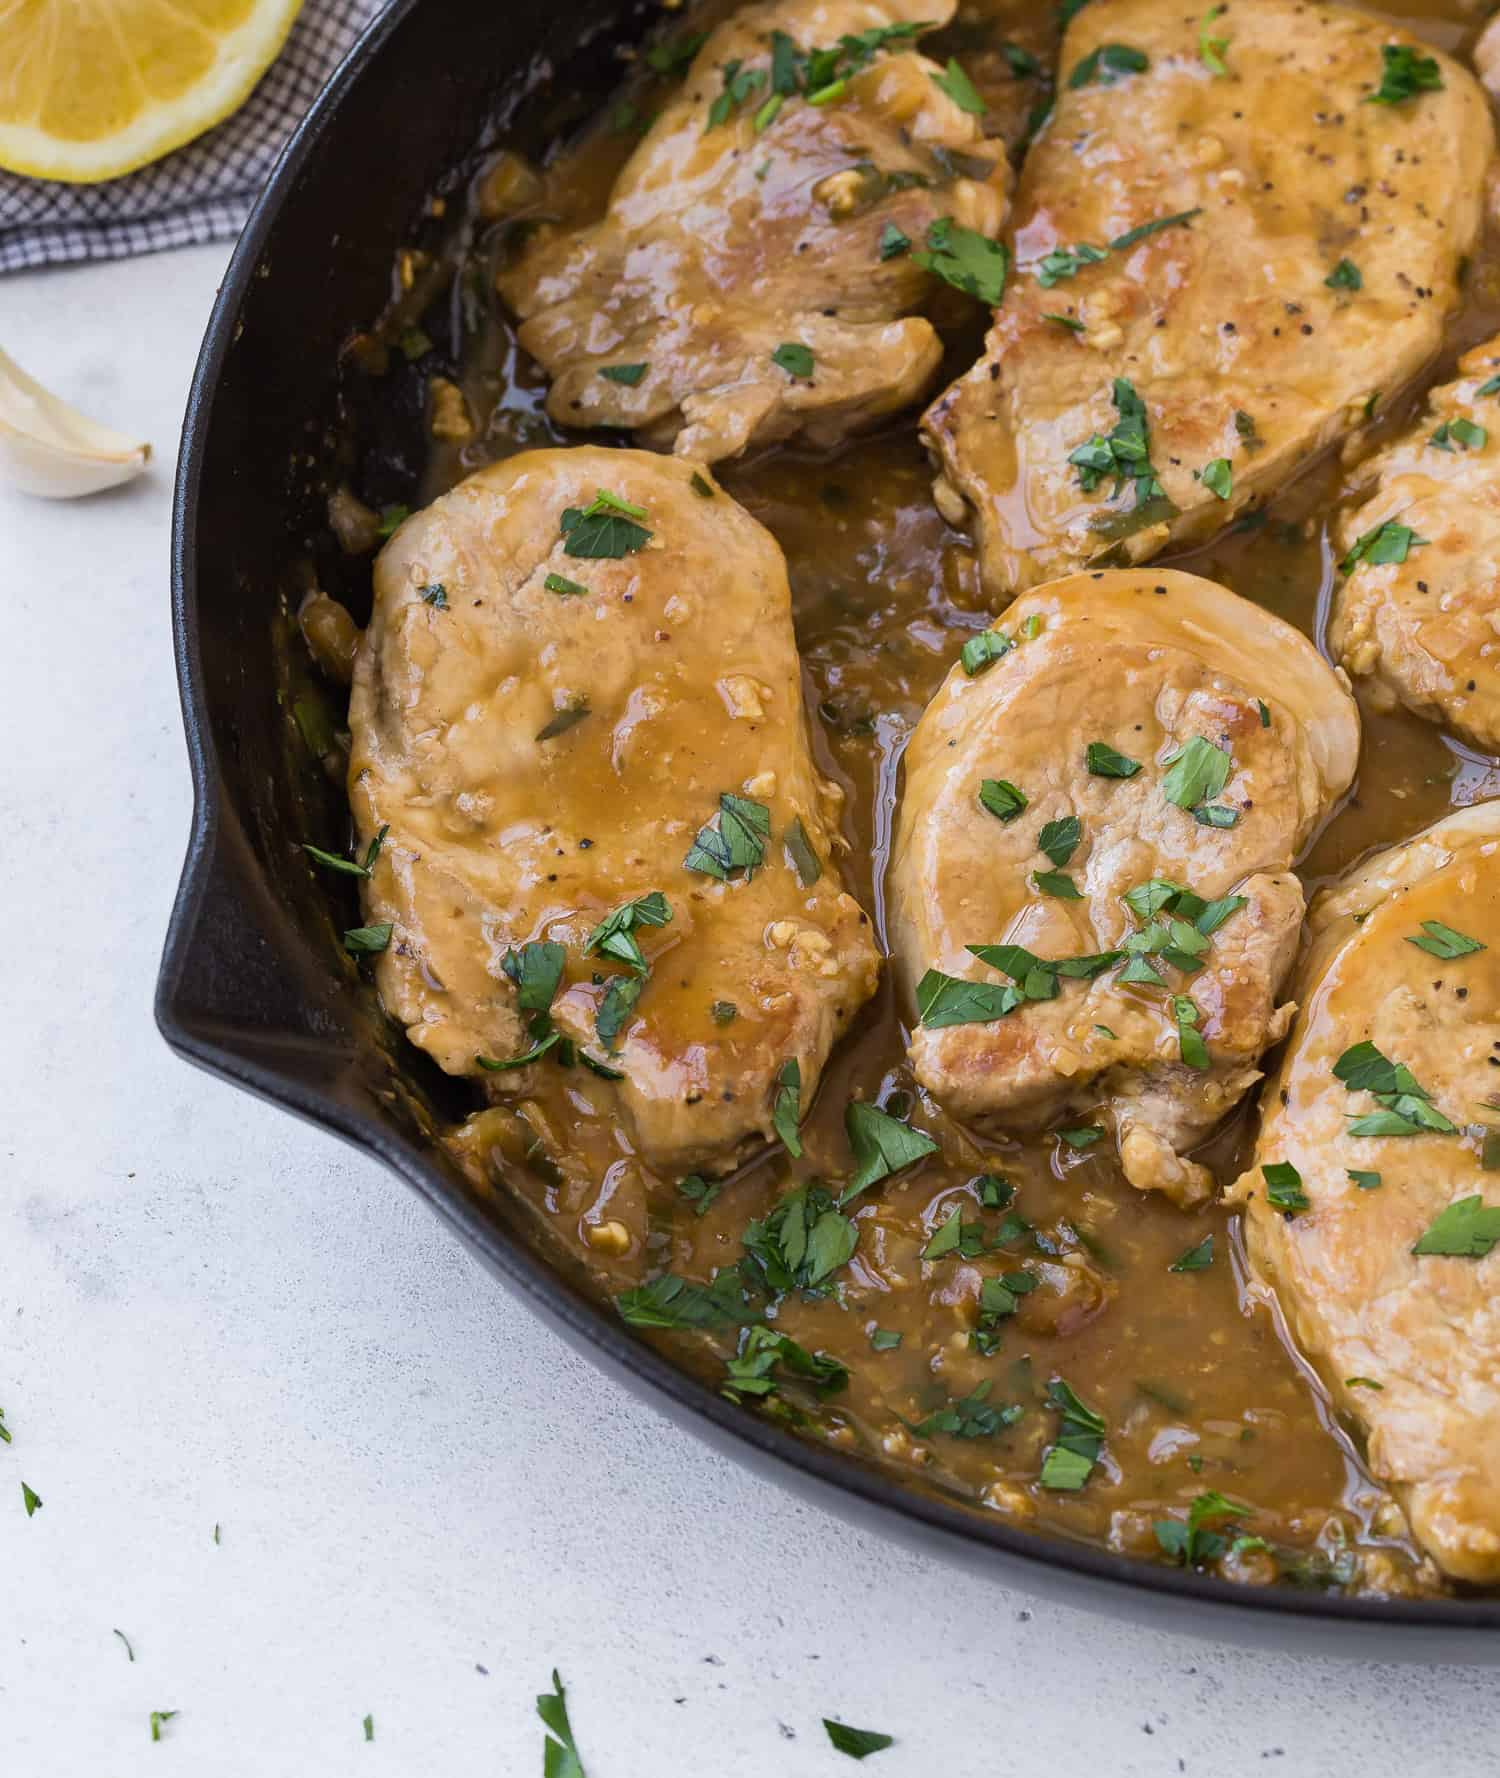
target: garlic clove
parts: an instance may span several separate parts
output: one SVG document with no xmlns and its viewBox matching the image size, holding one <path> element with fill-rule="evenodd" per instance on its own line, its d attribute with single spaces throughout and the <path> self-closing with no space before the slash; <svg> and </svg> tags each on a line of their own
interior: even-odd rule
<svg viewBox="0 0 1500 1778">
<path fill-rule="evenodd" d="M 94 493 L 119 484 L 143 472 L 152 448 L 90 420 L 48 391 L 0 349 L 0 478 L 26 493 L 53 498 L 70 498 Z"/>
</svg>

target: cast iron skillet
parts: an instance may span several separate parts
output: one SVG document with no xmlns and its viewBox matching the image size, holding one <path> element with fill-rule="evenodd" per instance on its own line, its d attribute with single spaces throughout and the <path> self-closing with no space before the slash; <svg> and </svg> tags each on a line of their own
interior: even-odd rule
<svg viewBox="0 0 1500 1778">
<path fill-rule="evenodd" d="M 394 251 L 432 188 L 500 133 L 532 154 L 611 87 L 614 43 L 639 41 L 656 10 L 638 0 L 552 0 L 544 7 L 483 0 L 397 0 L 350 54 L 288 146 L 238 245 L 213 311 L 189 399 L 177 476 L 172 562 L 175 651 L 196 799 L 193 826 L 159 979 L 155 1016 L 168 1043 L 185 1058 L 340 1135 L 385 1162 L 565 1338 L 694 1432 L 830 1510 L 1031 1590 L 1194 1634 L 1373 1657 L 1489 1661 L 1500 1658 L 1500 1600 L 1384 1601 L 1235 1586 L 1032 1535 L 949 1504 L 782 1432 L 666 1362 L 545 1260 L 519 1210 L 477 1197 L 424 1134 L 442 1114 L 442 1083 L 386 1028 L 369 986 L 339 951 L 343 889 L 312 877 L 298 844 L 321 817 L 321 835 L 345 832 L 347 818 L 331 785 L 315 785 L 289 745 L 286 710 L 278 704 L 277 608 L 322 526 L 321 490 L 297 477 L 319 449 L 332 416 L 335 359 L 348 331 L 382 309 Z"/>
</svg>

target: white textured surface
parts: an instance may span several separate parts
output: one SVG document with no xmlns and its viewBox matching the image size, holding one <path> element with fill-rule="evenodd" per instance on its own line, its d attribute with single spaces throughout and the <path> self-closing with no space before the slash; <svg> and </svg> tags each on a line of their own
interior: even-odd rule
<svg viewBox="0 0 1500 1778">
<path fill-rule="evenodd" d="M 532 1701 L 555 1662 L 568 1683 L 590 1778 L 834 1778 L 857 1769 L 825 1744 L 821 1714 L 890 1731 L 901 1744 L 860 1768 L 875 1778 L 986 1778 L 1005 1771 L 1134 1774 L 1494 1774 L 1500 1725 L 1495 1679 L 1480 1672 L 1403 1670 L 1273 1658 L 1159 1636 L 1024 1599 L 869 1539 L 747 1477 L 577 1360 L 465 1257 L 428 1214 L 371 1163 L 171 1059 L 150 1023 L 151 986 L 190 811 L 169 649 L 167 557 L 171 462 L 190 369 L 224 254 L 207 249 L 116 266 L 0 283 L 0 339 L 25 366 L 100 418 L 156 440 L 160 460 L 146 483 L 83 505 L 48 505 L 1 492 L 0 903 L 7 958 L 0 1050 L 0 1399 L 15 1441 L 0 1447 L 0 1770 L 9 1778 L 345 1778 L 536 1778 L 542 1761 Z M 181 1711 L 151 1745 L 149 1711 Z M 24 1517 L 22 1477 L 46 1504 Z"/>
</svg>

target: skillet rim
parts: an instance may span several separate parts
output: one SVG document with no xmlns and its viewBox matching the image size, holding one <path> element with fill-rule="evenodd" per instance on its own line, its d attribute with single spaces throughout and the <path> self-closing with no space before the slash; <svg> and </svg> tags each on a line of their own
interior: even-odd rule
<svg viewBox="0 0 1500 1778">
<path fill-rule="evenodd" d="M 1001 1582 L 1087 1608 L 1143 1619 L 1176 1609 L 1159 1627 L 1267 1646 L 1292 1642 L 1286 1631 L 1359 1631 L 1342 1646 L 1320 1642 L 1319 1653 L 1390 1659 L 1500 1661 L 1500 1636 L 1459 1643 L 1459 1633 L 1500 1632 L 1500 1597 L 1431 1599 L 1332 1596 L 1291 1586 L 1249 1587 L 1015 1527 L 911 1487 L 738 1407 L 658 1353 L 478 1209 L 412 1140 L 329 1092 L 245 1054 L 228 1041 L 235 1028 L 220 1023 L 223 1041 L 195 1025 L 185 1004 L 184 983 L 209 960 L 199 921 L 211 881 L 231 866 L 225 840 L 224 789 L 213 744 L 200 641 L 199 517 L 218 380 L 267 246 L 307 164 L 337 126 L 343 101 L 422 2 L 393 0 L 352 46 L 287 142 L 236 244 L 213 305 L 190 387 L 175 477 L 171 545 L 172 632 L 180 701 L 194 794 L 189 841 L 164 945 L 153 1008 L 158 1029 L 175 1054 L 372 1154 L 422 1197 L 459 1238 L 556 1332 L 678 1424 L 835 1514 L 971 1566 L 977 1554 Z M 232 975 L 234 961 L 217 954 L 214 969 Z"/>
</svg>

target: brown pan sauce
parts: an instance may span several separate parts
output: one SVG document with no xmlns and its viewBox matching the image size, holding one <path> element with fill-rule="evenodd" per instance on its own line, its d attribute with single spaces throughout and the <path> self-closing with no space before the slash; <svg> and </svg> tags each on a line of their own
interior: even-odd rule
<svg viewBox="0 0 1500 1778">
<path fill-rule="evenodd" d="M 778 1146 L 734 1174 L 703 1213 L 669 1181 L 652 1181 L 621 1160 L 560 1069 L 522 1119 L 491 1111 L 453 1140 L 465 1163 L 532 1203 L 545 1227 L 611 1296 L 666 1269 L 699 1280 L 741 1259 L 743 1229 L 806 1178 L 841 1182 L 852 1170 L 842 1113 L 853 1096 L 904 1109 L 943 1143 L 941 1155 L 880 1184 L 859 1200 L 860 1247 L 827 1296 L 783 1299 L 773 1325 L 849 1367 L 848 1388 L 824 1399 L 785 1384 L 769 1408 L 815 1436 L 975 1506 L 1037 1529 L 1164 1560 L 1151 1525 L 1211 1488 L 1255 1509 L 1242 1523 L 1271 1547 L 1222 1558 L 1218 1571 L 1254 1584 L 1280 1579 L 1354 1591 L 1432 1592 L 1444 1585 L 1407 1539 L 1399 1513 L 1362 1470 L 1357 1444 L 1282 1340 L 1272 1311 L 1247 1293 L 1236 1219 L 1213 1207 L 1192 1216 L 1124 1184 L 1107 1142 L 1078 1153 L 1056 1138 L 981 1144 L 915 1093 L 904 1062 L 902 1008 L 888 981 L 829 1063 L 795 1163 Z M 774 533 L 787 557 L 818 762 L 846 789 L 849 884 L 883 931 L 882 888 L 904 741 L 968 635 L 988 624 L 968 543 L 936 513 L 912 413 L 881 433 L 819 458 L 787 447 L 720 469 L 722 484 Z M 474 469 L 528 445 L 572 442 L 543 412 L 544 386 L 488 292 L 516 225 L 505 214 L 534 183 L 505 155 L 479 172 L 462 216 L 450 197 L 448 241 L 403 262 L 392 309 L 353 354 L 378 369 L 422 313 L 447 306 L 460 347 L 450 367 L 476 424 L 469 442 L 433 440 L 419 493 L 427 501 Z M 1301 861 L 1309 889 L 1372 848 L 1397 842 L 1453 808 L 1500 791 L 1500 764 L 1468 754 L 1423 720 L 1364 707 L 1363 759 L 1354 791 Z M 1304 474 L 1255 521 L 1171 562 L 1226 584 L 1320 639 L 1333 577 L 1327 522 L 1348 467 L 1335 453 Z M 1003 1250 L 1000 1269 L 1026 1267 L 1043 1279 L 985 1352 L 974 1350 L 972 1288 L 961 1256 L 923 1263 L 919 1253 L 955 1201 L 993 1230 L 1004 1212 L 980 1207 L 967 1183 L 984 1174 L 1003 1176 L 1031 1230 Z M 967 0 L 955 25 L 925 47 L 940 59 L 957 49 L 1012 142 L 1047 91 L 1042 78 L 1015 75 L 1001 44 L 1021 45 L 1050 67 L 1057 32 L 1016 0 Z M 541 172 L 544 213 L 575 221 L 597 214 L 662 84 L 637 62 L 598 121 Z M 1362 456 L 1397 428 L 1462 349 L 1500 328 L 1500 254 L 1490 239 L 1467 274 L 1465 306 L 1422 386 L 1396 395 L 1358 442 Z M 1037 1470 L 1059 1422 L 1044 1396 L 1049 1378 L 1062 1376 L 1108 1426 L 1101 1466 L 1077 1493 L 1041 1489 Z M 977 1437 L 913 1430 L 917 1422 L 989 1380 L 988 1405 L 1024 1408 L 1015 1425 Z M 1386 15 L 1454 53 L 1469 50 L 1483 20 L 1460 0 L 1437 0 Z M 732 1333 L 656 1335 L 676 1358 L 718 1381 Z M 956 297 L 936 318 L 952 328 L 948 377 L 971 363 L 985 317 Z M 649 1242 L 618 1254 L 600 1232 L 623 1199 L 646 1194 Z M 1201 1156 L 1228 1180 L 1247 1151 L 1254 1106 L 1248 1102 Z M 1168 1266 L 1212 1232 L 1215 1256 L 1209 1268 L 1173 1274 Z M 901 1334 L 899 1347 L 874 1348 L 873 1330 Z"/>
</svg>

